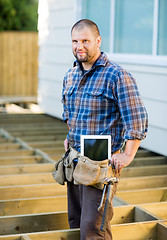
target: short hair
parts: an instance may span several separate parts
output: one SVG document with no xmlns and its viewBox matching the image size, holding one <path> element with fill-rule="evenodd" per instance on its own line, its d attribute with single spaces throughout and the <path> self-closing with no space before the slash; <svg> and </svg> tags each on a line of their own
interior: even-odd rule
<svg viewBox="0 0 167 240">
<path fill-rule="evenodd" d="M 98 26 L 92 21 L 88 19 L 82 19 L 78 21 L 73 25 L 73 26 L 71 30 L 71 35 L 72 33 L 72 32 L 75 28 L 79 30 L 81 30 L 84 26 L 88 27 L 92 30 L 93 30 L 96 35 L 99 36 L 100 36 L 100 32 Z"/>
</svg>

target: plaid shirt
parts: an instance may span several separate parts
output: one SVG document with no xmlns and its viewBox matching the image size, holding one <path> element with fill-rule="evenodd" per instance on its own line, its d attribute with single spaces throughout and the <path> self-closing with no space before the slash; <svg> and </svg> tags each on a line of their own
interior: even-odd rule
<svg viewBox="0 0 167 240">
<path fill-rule="evenodd" d="M 106 135 L 111 135 L 112 146 L 111 147 L 113 153 L 120 149 L 123 145 L 126 139 L 139 139 L 141 140 L 145 138 L 148 126 L 148 122 L 147 113 L 140 96 L 135 79 L 118 65 L 116 63 L 110 62 L 104 53 L 102 53 L 90 70 L 84 73 L 82 66 L 79 62 L 75 61 L 73 67 L 65 74 L 63 85 L 62 100 L 64 108 L 63 116 L 63 120 L 68 122 L 70 129 L 67 137 L 70 145 L 79 151 L 80 151 L 80 135 L 97 135 L 101 134 Z"/>
</svg>

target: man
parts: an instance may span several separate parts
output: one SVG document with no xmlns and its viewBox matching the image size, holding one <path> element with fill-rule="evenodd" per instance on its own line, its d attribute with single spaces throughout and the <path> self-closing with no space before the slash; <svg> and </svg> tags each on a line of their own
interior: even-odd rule
<svg viewBox="0 0 167 240">
<path fill-rule="evenodd" d="M 146 135 L 148 122 L 146 110 L 143 104 L 134 79 L 129 73 L 124 70 L 117 64 L 110 61 L 105 54 L 100 52 L 101 39 L 98 27 L 94 22 L 86 19 L 82 19 L 73 26 L 71 32 L 73 53 L 76 59 L 73 66 L 66 74 L 64 78 L 62 100 L 64 108 L 63 116 L 63 120 L 68 124 L 69 132 L 64 142 L 65 150 L 70 146 L 80 152 L 80 135 L 96 135 L 100 134 L 111 135 L 112 141 L 112 155 L 111 162 L 119 173 L 123 167 L 130 165 L 137 151 L 141 141 Z M 97 211 L 102 195 L 102 191 L 91 186 L 75 185 L 71 182 L 67 182 L 68 194 L 68 215 L 70 228 L 80 228 L 81 236 L 81 240 L 94 239 L 112 239 L 110 225 L 110 221 L 113 214 L 112 205 L 111 203 L 107 218 L 107 225 L 106 232 L 100 231 L 103 209 L 99 212 Z M 123 153 L 120 152 L 126 140 L 126 145 Z"/>
</svg>

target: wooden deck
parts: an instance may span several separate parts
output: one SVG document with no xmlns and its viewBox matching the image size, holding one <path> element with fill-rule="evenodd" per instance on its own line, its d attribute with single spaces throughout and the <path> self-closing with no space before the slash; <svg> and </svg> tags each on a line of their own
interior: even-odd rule
<svg viewBox="0 0 167 240">
<path fill-rule="evenodd" d="M 7 240 L 51 240 L 59 239 L 76 240 L 80 239 L 79 234 L 79 229 L 70 230 L 67 218 L 67 201 L 66 186 L 58 185 L 53 179 L 51 172 L 53 171 L 55 162 L 60 158 L 64 151 L 63 141 L 67 133 L 66 125 L 59 120 L 43 114 L 0 114 L 0 239 Z M 114 216 L 111 223 L 114 240 L 167 240 L 167 157 L 150 152 L 144 149 L 140 149 L 131 165 L 123 170 L 117 193 L 113 201 L 114 205 Z"/>
</svg>

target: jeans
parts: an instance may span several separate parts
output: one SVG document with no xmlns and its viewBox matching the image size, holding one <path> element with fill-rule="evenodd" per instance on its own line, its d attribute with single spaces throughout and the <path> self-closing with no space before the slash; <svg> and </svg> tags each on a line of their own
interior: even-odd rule
<svg viewBox="0 0 167 240">
<path fill-rule="evenodd" d="M 112 240 L 112 238 L 110 222 L 113 216 L 113 208 L 112 203 L 110 204 L 109 209 L 107 216 L 107 224 L 106 231 L 104 232 L 100 230 L 100 229 L 106 196 L 105 197 L 102 209 L 98 212 L 98 207 L 100 203 L 102 195 L 102 190 L 97 189 L 97 188 L 90 186 L 78 185 L 74 185 L 73 182 L 67 182 L 68 204 L 68 219 L 71 230 L 73 228 L 80 228 L 80 234 L 81 240 Z"/>
</svg>

